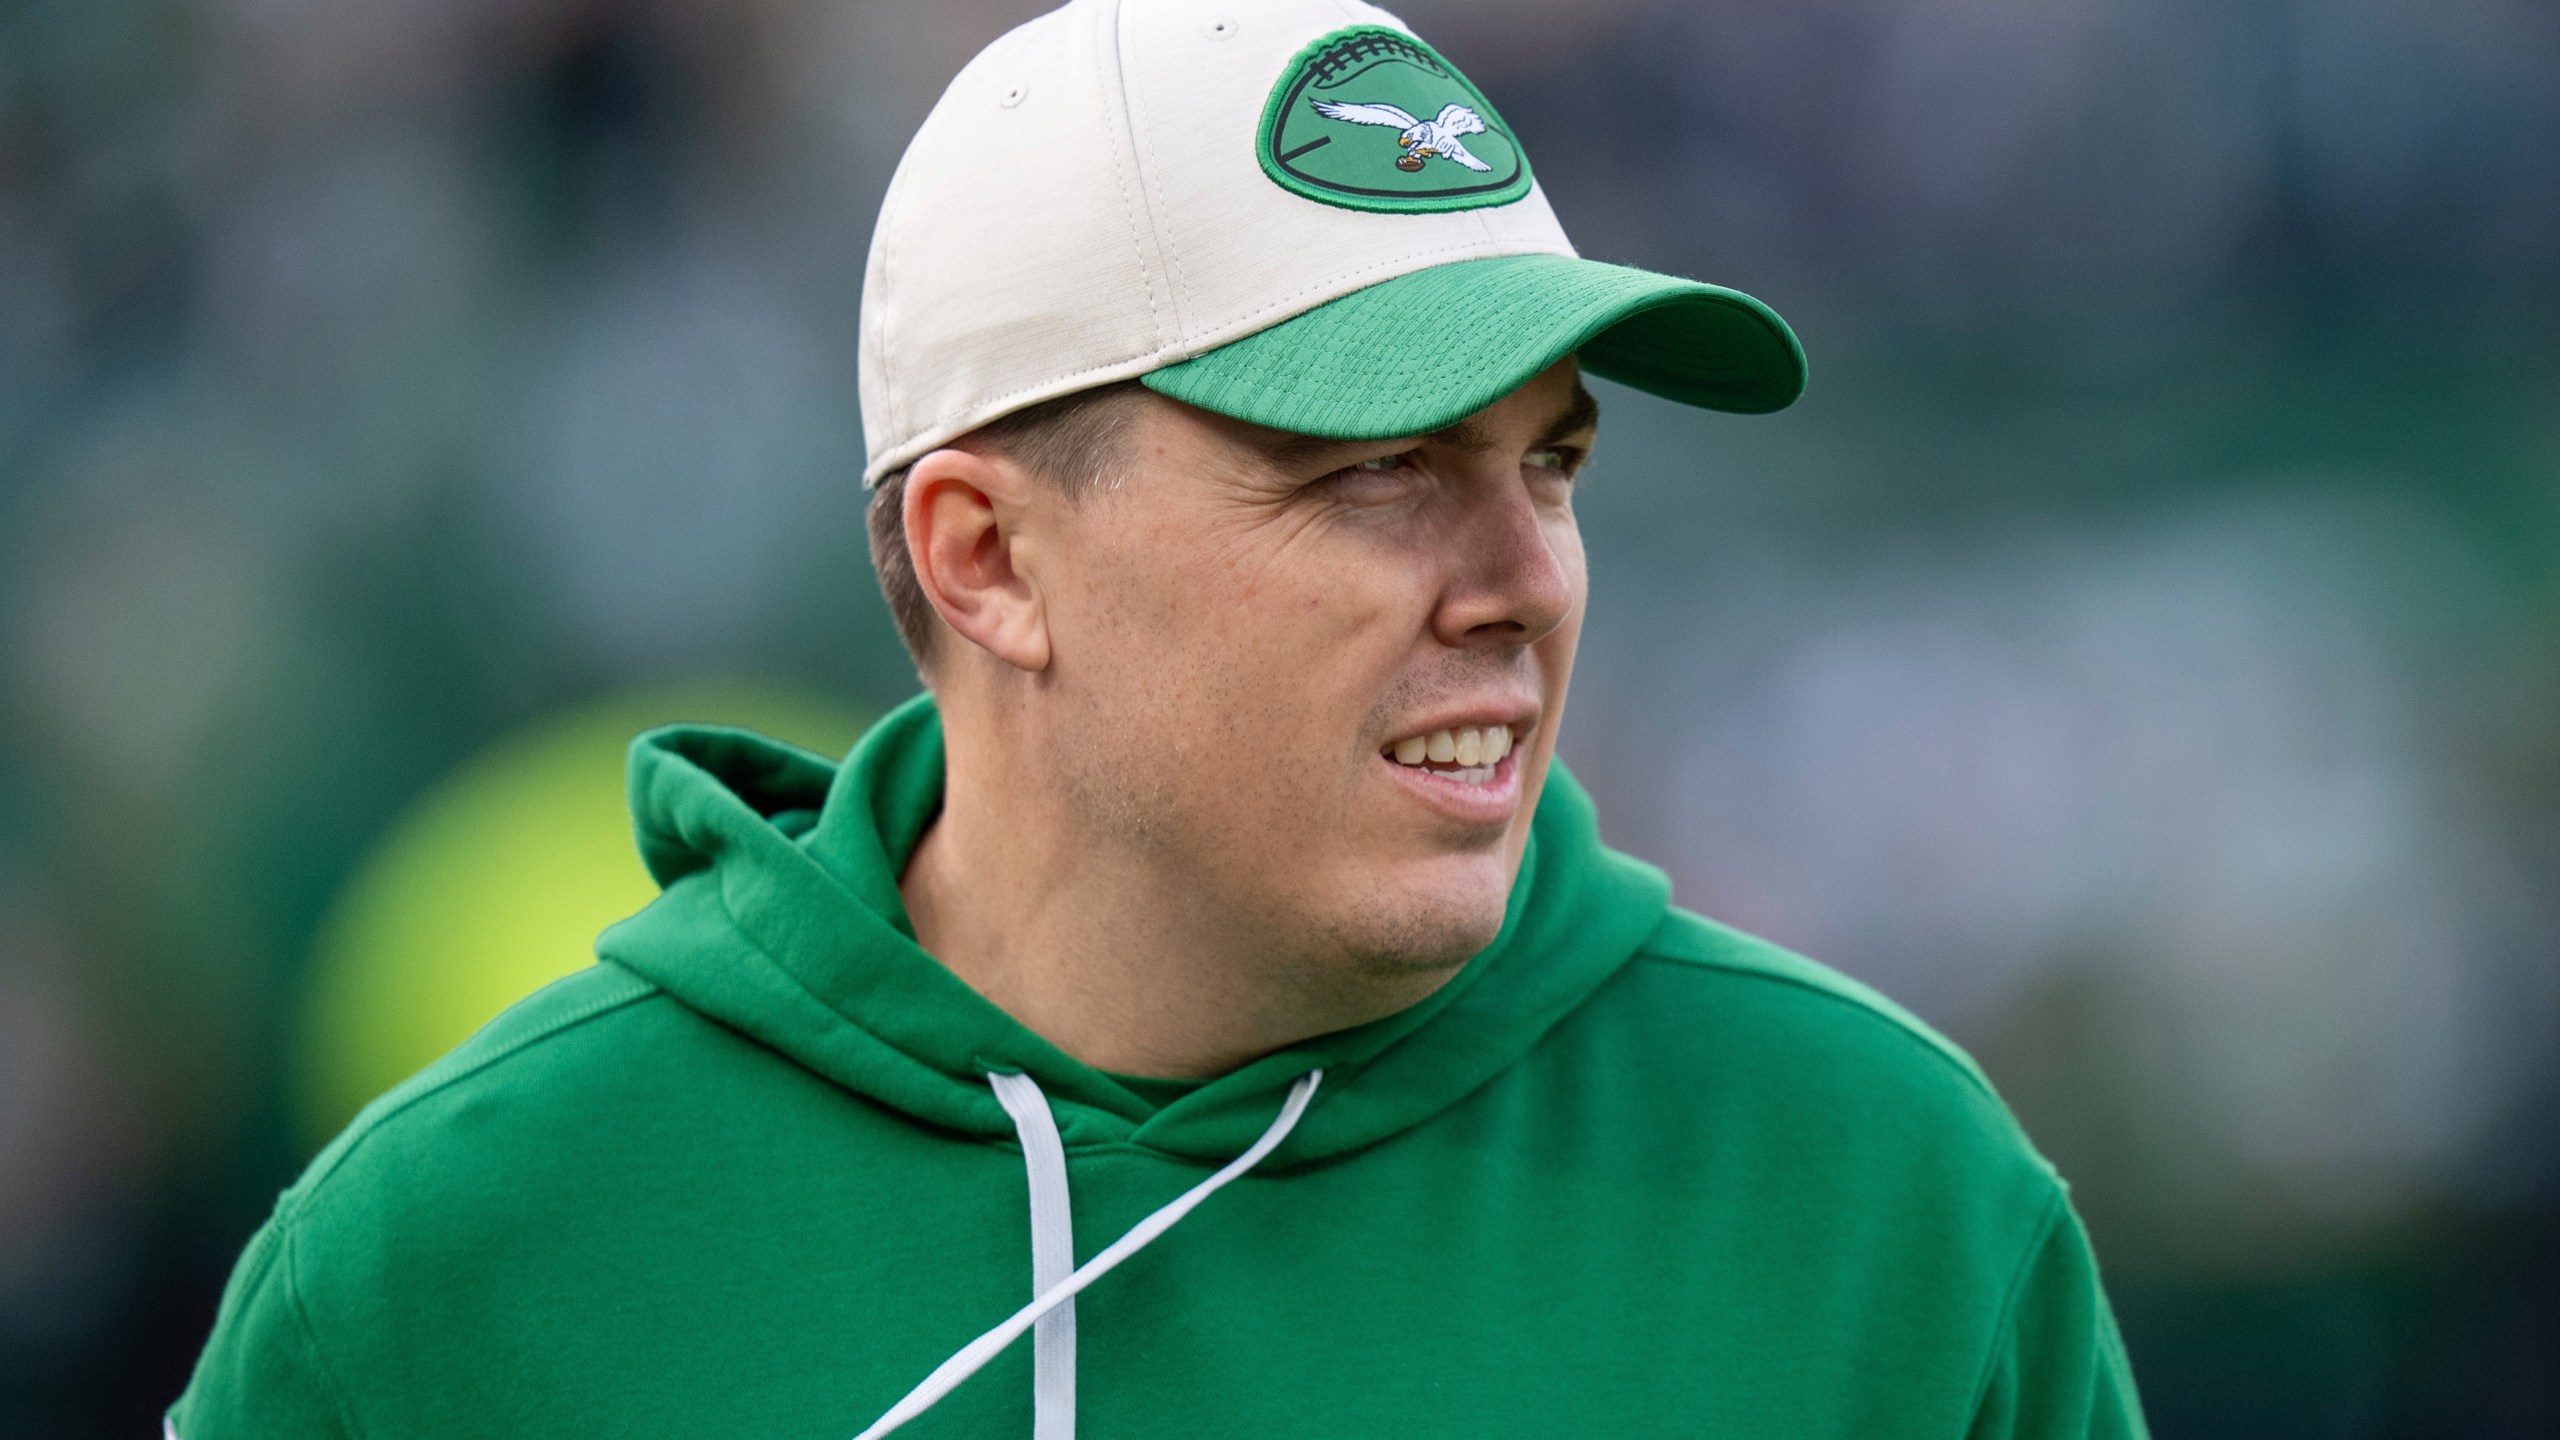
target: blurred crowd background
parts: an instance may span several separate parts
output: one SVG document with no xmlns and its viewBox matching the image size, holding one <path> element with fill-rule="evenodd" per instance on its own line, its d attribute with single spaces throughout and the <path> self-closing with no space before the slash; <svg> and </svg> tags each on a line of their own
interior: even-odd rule
<svg viewBox="0 0 2560 1440">
<path fill-rule="evenodd" d="M 2534 0 L 1431 0 L 1403 12 L 1496 99 L 1585 253 L 1745 287 L 1791 317 L 1814 359 L 1807 399 L 1777 419 L 1707 417 L 1604 386 L 1605 436 L 1581 505 L 1596 578 L 1585 658 L 1562 742 L 1620 844 L 1669 867 L 1684 901 L 1866 977 L 1972 1048 L 2077 1188 L 2163 1438 L 2560 1435 L 2560 8 Z M 957 66 L 1039 0 L 19 0 L 0 13 L 0 1436 L 148 1435 L 184 1379 L 238 1246 L 331 1125 L 647 898 L 616 808 L 621 741 L 659 719 L 743 720 L 830 750 L 915 686 L 872 585 L 860 524 L 855 318 L 871 214 L 905 140 Z"/>
</svg>

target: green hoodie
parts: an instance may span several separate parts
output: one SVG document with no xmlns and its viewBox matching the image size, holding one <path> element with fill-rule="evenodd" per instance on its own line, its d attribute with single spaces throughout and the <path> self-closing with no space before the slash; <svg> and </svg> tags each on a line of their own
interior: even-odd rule
<svg viewBox="0 0 2560 1440">
<path fill-rule="evenodd" d="M 366 1111 L 312 1163 L 244 1253 L 173 1429 L 181 1437 L 854 1436 L 951 1355 L 1033 1298 L 1025 1151 L 989 1074 L 1030 1076 L 1063 1138 L 1075 1259 L 1083 1262 L 1262 1137 L 1300 1075 L 1323 1071 L 1311 1105 L 1274 1153 L 1075 1299 L 1077 1405 L 1087 1436 L 2138 1436 L 2144 1430 L 2117 1334 L 2066 1192 L 1965 1056 L 1887 1001 L 1819 966 L 1670 906 L 1662 874 L 1600 845 L 1589 800 L 1559 765 L 1549 779 L 1501 936 L 1430 1000 L 1370 1025 L 1313 1040 L 1196 1087 L 1124 1079 L 1081 1065 L 980 997 L 917 947 L 895 881 L 941 799 L 940 722 L 922 699 L 881 722 L 842 766 L 736 730 L 653 731 L 634 745 L 631 790 L 642 852 L 664 893 L 599 941 L 600 963 L 537 994 Z M 919 1440 L 1031 1433 L 1034 1342 L 1021 1340 L 898 1433 Z"/>
</svg>

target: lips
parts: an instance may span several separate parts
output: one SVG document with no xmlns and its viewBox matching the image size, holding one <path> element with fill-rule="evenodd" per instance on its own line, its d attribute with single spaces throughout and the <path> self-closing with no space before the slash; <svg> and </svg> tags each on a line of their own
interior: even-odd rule
<svg viewBox="0 0 2560 1440">
<path fill-rule="evenodd" d="M 1417 730 L 1381 748 L 1378 758 L 1389 779 L 1439 815 L 1474 829 L 1507 827 L 1516 819 L 1523 796 L 1522 766 L 1529 753 L 1529 736 L 1537 713 L 1525 707 L 1517 710 L 1479 712 L 1464 719 L 1448 714 L 1449 723 Z"/>
</svg>

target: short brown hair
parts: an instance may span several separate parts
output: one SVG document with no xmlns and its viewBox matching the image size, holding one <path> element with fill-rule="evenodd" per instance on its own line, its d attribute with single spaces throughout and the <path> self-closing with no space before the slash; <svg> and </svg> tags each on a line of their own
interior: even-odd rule
<svg viewBox="0 0 2560 1440">
<path fill-rule="evenodd" d="M 1130 400 L 1142 390 L 1137 381 L 1125 381 L 1060 396 L 995 419 L 966 436 L 999 450 L 1075 499 L 1108 481 L 1123 462 Z M 903 504 L 909 466 L 885 474 L 874 490 L 866 512 L 870 551 L 891 617 L 921 676 L 929 672 L 936 616 L 917 580 L 903 525 Z"/>
</svg>

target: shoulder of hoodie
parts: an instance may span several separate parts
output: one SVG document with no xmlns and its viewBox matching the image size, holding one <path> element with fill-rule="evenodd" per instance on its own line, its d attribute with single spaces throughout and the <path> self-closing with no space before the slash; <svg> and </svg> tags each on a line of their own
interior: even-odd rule
<svg viewBox="0 0 2560 1440">
<path fill-rule="evenodd" d="M 271 1227 L 306 1231 L 320 1214 L 373 1213 L 386 1194 L 397 1194 L 404 1216 L 468 1214 L 440 1202 L 443 1184 L 489 1174 L 489 1167 L 538 1154 L 550 1132 L 593 1124 L 589 1102 L 608 1092 L 636 1061 L 665 1062 L 670 1042 L 754 1051 L 756 1046 L 667 999 L 658 985 L 616 964 L 600 962 L 552 983 L 500 1014 L 454 1050 L 366 1106 L 280 1197 Z"/>
<path fill-rule="evenodd" d="M 1880 1129 L 1908 1132 L 1913 1126 L 1944 1139 L 1969 1141 L 1978 1158 L 2027 1181 L 2035 1191 L 2057 1195 L 2068 1188 L 2027 1137 L 1978 1065 L 1965 1051 L 1883 994 L 1818 962 L 1726 925 L 1673 906 L 1622 971 L 1614 988 L 1634 1007 L 1692 1035 L 1712 1025 L 1725 1046 L 1699 1047 L 1701 1063 L 1722 1063 L 1736 1056 L 1706 1053 L 1744 1040 L 1754 1052 L 1784 1060 L 1758 1069 L 1773 1088 L 1838 1092 L 1855 1103 L 1845 1108 Z"/>
</svg>

